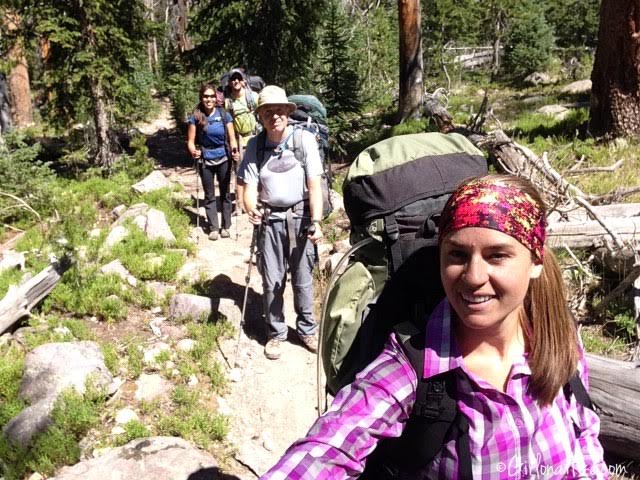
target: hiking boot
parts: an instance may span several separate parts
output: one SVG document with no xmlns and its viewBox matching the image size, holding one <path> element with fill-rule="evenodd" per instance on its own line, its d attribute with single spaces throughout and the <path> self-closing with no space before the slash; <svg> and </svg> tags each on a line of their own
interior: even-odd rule
<svg viewBox="0 0 640 480">
<path fill-rule="evenodd" d="M 230 234 L 228 230 L 226 229 L 222 229 L 220 232 L 220 237 L 223 238 L 229 238 L 230 236 Z"/>
<path fill-rule="evenodd" d="M 219 234 L 217 230 L 215 230 L 210 232 L 208 237 L 210 241 L 211 240 L 214 241 L 218 240 L 219 236 Z"/>
<path fill-rule="evenodd" d="M 303 345 L 311 352 L 313 353 L 317 353 L 318 349 L 318 341 L 316 335 L 302 335 L 298 334 L 298 336 Z"/>
<path fill-rule="evenodd" d="M 264 352 L 266 357 L 271 360 L 275 360 L 281 357 L 281 353 L 283 340 L 276 338 L 272 338 L 268 340 L 265 346 Z"/>
</svg>

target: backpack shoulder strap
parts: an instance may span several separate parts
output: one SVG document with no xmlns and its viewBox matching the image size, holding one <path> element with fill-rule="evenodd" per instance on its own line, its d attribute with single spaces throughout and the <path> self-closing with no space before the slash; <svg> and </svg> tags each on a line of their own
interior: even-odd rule
<svg viewBox="0 0 640 480">
<path fill-rule="evenodd" d="M 230 112 L 233 110 L 232 102 L 230 98 L 226 97 L 225 96 L 224 105 L 225 110 L 226 110 Z"/>
<path fill-rule="evenodd" d="M 459 478 L 465 480 L 472 480 L 471 458 L 468 431 L 469 427 L 467 419 L 457 408 L 457 399 L 456 371 L 448 371 L 428 379 L 423 379 L 424 363 L 425 335 L 424 328 L 419 328 L 416 324 L 419 318 L 424 319 L 423 315 L 414 320 L 397 325 L 394 329 L 412 366 L 416 372 L 418 379 L 415 403 L 404 431 L 400 438 L 398 446 L 404 457 L 404 462 L 413 462 L 413 469 L 423 468 L 430 463 L 441 450 L 447 438 L 455 438 L 460 467 Z M 412 331 L 417 333 L 408 335 Z"/>
<path fill-rule="evenodd" d="M 256 160 L 257 168 L 258 174 L 265 161 L 266 139 L 266 133 L 263 131 L 257 135 L 256 149 L 257 147 L 256 154 Z"/>
<path fill-rule="evenodd" d="M 256 107 L 257 107 L 256 102 L 254 98 L 253 92 L 250 87 L 246 86 L 245 87 L 245 98 L 248 110 L 251 112 L 255 111 Z"/>
<path fill-rule="evenodd" d="M 586 389 L 577 371 L 574 374 L 563 388 L 565 394 L 568 399 L 572 393 L 575 396 L 578 403 L 583 406 L 592 410 L 594 410 L 594 406 Z"/>
<path fill-rule="evenodd" d="M 306 153 L 303 147 L 302 140 L 303 128 L 294 125 L 293 130 L 292 138 L 293 142 L 293 151 L 294 155 L 297 160 L 302 166 L 306 175 L 307 170 L 306 159 Z"/>
</svg>

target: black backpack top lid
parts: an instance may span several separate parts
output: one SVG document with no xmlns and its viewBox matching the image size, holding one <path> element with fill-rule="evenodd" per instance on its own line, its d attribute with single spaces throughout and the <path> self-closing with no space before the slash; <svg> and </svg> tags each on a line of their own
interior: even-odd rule
<svg viewBox="0 0 640 480">
<path fill-rule="evenodd" d="M 343 185 L 345 210 L 353 225 L 362 225 L 374 219 L 383 217 L 405 206 L 422 199 L 450 193 L 465 179 L 487 174 L 487 162 L 482 153 L 463 136 L 459 134 L 444 134 L 431 132 L 396 136 L 380 141 L 361 152 L 350 167 Z"/>
</svg>

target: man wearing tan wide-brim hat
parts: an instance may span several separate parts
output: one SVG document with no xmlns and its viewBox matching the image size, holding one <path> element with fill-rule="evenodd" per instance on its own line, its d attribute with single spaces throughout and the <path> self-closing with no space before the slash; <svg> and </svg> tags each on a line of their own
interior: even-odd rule
<svg viewBox="0 0 640 480">
<path fill-rule="evenodd" d="M 322 217 L 322 194 L 321 185 L 322 165 L 316 140 L 311 133 L 288 125 L 288 117 L 296 108 L 296 104 L 289 101 L 284 90 L 277 86 L 272 85 L 264 87 L 258 97 L 257 112 L 264 129 L 262 133 L 248 141 L 244 158 L 237 174 L 244 184 L 244 206 L 253 225 L 263 225 L 262 234 L 258 243 L 258 265 L 263 281 L 263 299 L 268 339 L 264 349 L 268 359 L 279 359 L 288 330 L 284 316 L 283 297 L 288 269 L 291 273 L 291 278 L 296 316 L 296 331 L 302 344 L 313 353 L 317 352 L 316 323 L 313 314 L 313 283 L 314 251 L 313 246 L 322 236 L 320 221 Z M 258 208 L 258 200 L 264 208 Z M 263 218 L 264 211 L 269 215 Z"/>
</svg>

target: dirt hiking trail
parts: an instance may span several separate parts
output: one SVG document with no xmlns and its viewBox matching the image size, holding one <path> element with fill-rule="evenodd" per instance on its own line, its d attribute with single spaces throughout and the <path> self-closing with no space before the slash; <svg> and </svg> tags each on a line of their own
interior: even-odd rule
<svg viewBox="0 0 640 480">
<path fill-rule="evenodd" d="M 291 443 L 306 433 L 316 417 L 316 356 L 304 348 L 295 335 L 295 316 L 290 282 L 285 289 L 285 316 L 289 329 L 289 340 L 283 344 L 281 359 L 269 361 L 262 352 L 267 339 L 262 318 L 262 289 L 260 276 L 254 264 L 250 276 L 245 324 L 240 340 L 237 358 L 235 360 L 236 338 L 220 341 L 221 359 L 228 381 L 226 392 L 216 400 L 220 411 L 231 419 L 227 440 L 235 454 L 232 461 L 218 460 L 228 473 L 242 480 L 254 479 L 273 466 Z M 232 217 L 231 237 L 211 242 L 205 233 L 199 234 L 197 256 L 206 258 L 214 268 L 213 278 L 207 283 L 209 296 L 232 299 L 241 308 L 245 287 L 252 230 L 246 214 Z M 156 161 L 156 167 L 172 180 L 184 186 L 185 191 L 195 199 L 198 189 L 201 202 L 204 194 L 185 145 L 185 137 L 170 118 L 170 106 L 167 100 L 161 100 L 162 111 L 155 121 L 139 128 L 147 136 L 150 156 Z M 201 206 L 200 226 L 206 226 L 204 212 Z M 316 305 L 316 321 L 320 311 Z"/>
</svg>

